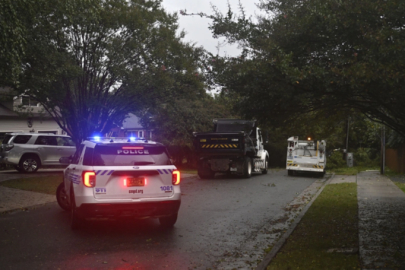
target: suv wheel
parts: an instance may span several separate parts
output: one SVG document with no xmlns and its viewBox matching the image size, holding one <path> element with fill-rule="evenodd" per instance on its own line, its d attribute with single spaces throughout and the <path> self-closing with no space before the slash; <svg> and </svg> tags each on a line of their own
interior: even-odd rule
<svg viewBox="0 0 405 270">
<path fill-rule="evenodd" d="M 59 205 L 63 210 L 68 211 L 69 211 L 71 207 L 65 189 L 63 181 L 58 187 L 56 193 L 57 201 Z"/>
<path fill-rule="evenodd" d="M 177 216 L 179 215 L 175 214 L 173 215 L 172 215 L 168 217 L 163 217 L 159 218 L 159 221 L 162 227 L 168 228 L 173 227 L 177 220 Z"/>
<path fill-rule="evenodd" d="M 22 172 L 27 173 L 33 173 L 37 171 L 40 165 L 39 159 L 35 156 L 31 155 L 27 155 L 22 157 L 19 163 L 19 167 Z"/>
</svg>

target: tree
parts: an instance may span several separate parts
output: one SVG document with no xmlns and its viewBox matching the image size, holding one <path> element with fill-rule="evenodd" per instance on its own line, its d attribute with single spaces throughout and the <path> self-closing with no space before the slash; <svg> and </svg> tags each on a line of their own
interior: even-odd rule
<svg viewBox="0 0 405 270">
<path fill-rule="evenodd" d="M 18 0 L 2 0 L 0 3 L 0 86 L 10 86 L 15 83 L 21 70 L 21 59 L 25 52 L 26 44 L 26 19 L 32 17 L 33 8 L 42 1 Z"/>
<path fill-rule="evenodd" d="M 405 101 L 404 46 L 405 4 L 400 1 L 390 0 L 365 0 L 355 1 L 321 0 L 298 1 L 294 0 L 262 0 L 259 6 L 267 15 L 259 17 L 256 23 L 245 17 L 243 11 L 239 17 L 230 10 L 225 16 L 217 12 L 209 17 L 213 19 L 211 30 L 215 36 L 224 36 L 231 42 L 238 42 L 244 49 L 240 59 L 226 58 L 216 62 L 219 68 L 214 67 L 219 83 L 228 89 L 230 95 L 234 95 L 242 114 L 275 123 L 279 125 L 302 114 L 322 110 L 326 116 L 338 111 L 354 109 L 364 114 L 371 119 L 387 125 L 405 137 L 405 112 L 402 107 Z"/>
<path fill-rule="evenodd" d="M 143 112 L 154 106 L 159 106 L 172 100 L 178 95 L 193 96 L 205 95 L 202 82 L 194 75 L 198 69 L 198 62 L 203 50 L 181 42 L 182 34 L 177 35 L 177 16 L 168 14 L 161 6 L 161 1 L 128 0 L 75 0 L 71 1 L 51 0 L 45 2 L 36 12 L 37 22 L 29 26 L 27 38 L 28 47 L 23 62 L 24 72 L 20 79 L 19 91 L 34 97 L 66 132 L 78 143 L 95 132 L 106 134 L 114 124 L 119 126 L 129 112 Z"/>
<path fill-rule="evenodd" d="M 192 132 L 204 132 L 213 131 L 213 118 L 228 118 L 232 115 L 226 107 L 207 95 L 205 98 L 191 100 L 189 99 L 179 98 L 161 108 L 155 108 L 152 112 L 153 117 L 144 117 L 142 121 L 144 125 L 155 130 L 154 133 L 158 141 L 162 142 L 168 145 L 170 144 L 183 146 L 184 145 L 191 146 L 193 136 Z"/>
</svg>

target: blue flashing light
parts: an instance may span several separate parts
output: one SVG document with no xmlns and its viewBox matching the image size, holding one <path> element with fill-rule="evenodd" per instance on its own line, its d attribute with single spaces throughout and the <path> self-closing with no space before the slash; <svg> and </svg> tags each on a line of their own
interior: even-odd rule
<svg viewBox="0 0 405 270">
<path fill-rule="evenodd" d="M 94 141 L 100 141 L 100 137 L 99 136 L 95 136 L 93 137 Z"/>
<path fill-rule="evenodd" d="M 130 137 L 130 141 L 135 141 L 136 139 L 136 137 Z"/>
</svg>

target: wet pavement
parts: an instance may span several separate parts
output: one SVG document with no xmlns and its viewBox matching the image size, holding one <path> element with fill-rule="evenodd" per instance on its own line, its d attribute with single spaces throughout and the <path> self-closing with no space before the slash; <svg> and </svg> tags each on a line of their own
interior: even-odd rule
<svg viewBox="0 0 405 270">
<path fill-rule="evenodd" d="M 0 213 L 12 211 L 17 210 L 23 210 L 28 208 L 37 206 L 56 201 L 56 196 L 40 193 L 27 191 L 11 188 L 0 186 Z M 37 177 L 62 174 L 62 169 L 43 169 L 38 171 L 38 173 L 32 174 L 23 174 L 19 173 L 14 170 L 0 171 L 0 182 L 15 179 L 34 177 Z"/>
<path fill-rule="evenodd" d="M 327 184 L 336 184 L 348 182 L 357 182 L 358 190 L 359 224 L 359 252 L 362 269 L 405 269 L 405 195 L 388 177 L 380 175 L 378 171 L 360 172 L 357 176 L 345 176 L 337 175 L 331 178 Z M 274 224 L 268 224 L 255 230 L 246 242 L 242 243 L 235 251 L 241 254 L 231 254 L 218 265 L 219 269 L 230 269 L 243 266 L 247 255 L 253 256 L 254 260 L 260 259 L 260 255 L 253 252 L 265 237 L 275 236 L 273 241 L 280 237 L 280 232 L 285 230 L 289 223 L 313 197 L 314 191 L 322 186 L 322 179 L 315 182 L 305 190 L 294 200 L 286 205 L 295 211 L 288 211 L 292 215 L 275 217 L 272 219 L 278 221 Z M 0 213 L 33 207 L 57 201 L 55 196 L 3 187 L 0 186 Z M 0 171 L 0 182 L 16 178 L 56 174 L 60 174 L 61 170 L 40 171 L 33 175 L 22 175 L 13 171 Z M 401 176 L 392 177 L 392 181 L 405 182 L 405 178 Z M 266 183 L 269 187 L 273 187 L 273 182 Z M 183 177 L 196 177 L 193 175 L 183 175 Z M 299 197 L 303 201 L 296 201 Z"/>
<path fill-rule="evenodd" d="M 362 269 L 405 269 L 405 193 L 401 190 L 386 176 L 380 175 L 378 171 L 370 171 L 368 172 L 362 172 L 357 175 L 359 215 L 359 249 Z"/>
</svg>

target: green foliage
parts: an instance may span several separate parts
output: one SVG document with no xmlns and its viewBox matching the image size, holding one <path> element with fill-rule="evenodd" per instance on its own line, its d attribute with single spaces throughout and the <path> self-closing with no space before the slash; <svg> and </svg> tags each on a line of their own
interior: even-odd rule
<svg viewBox="0 0 405 270">
<path fill-rule="evenodd" d="M 0 3 L 0 86 L 10 86 L 18 82 L 16 80 L 21 71 L 21 60 L 25 52 L 27 44 L 26 39 L 27 30 L 25 25 L 27 20 L 32 17 L 33 6 L 40 6 L 42 1 L 24 0 L 2 0 Z"/>
<path fill-rule="evenodd" d="M 229 118 L 231 116 L 226 107 L 215 100 L 207 96 L 208 97 L 193 100 L 181 98 L 176 99 L 171 102 L 166 104 L 162 107 L 154 108 L 148 112 L 153 114 L 152 118 L 147 115 L 143 117 L 142 122 L 145 126 L 154 130 L 154 135 L 157 141 L 164 143 L 167 145 L 176 145 L 180 146 L 185 145 L 191 146 L 193 136 L 192 132 L 207 132 L 213 130 L 213 118 Z"/>
<path fill-rule="evenodd" d="M 206 96 L 204 89 L 205 77 L 196 75 L 199 69 L 200 59 L 205 51 L 180 41 L 183 33 L 177 34 L 177 16 L 168 14 L 161 6 L 162 1 L 124 0 L 77 0 L 71 1 L 51 0 L 44 2 L 42 6 L 35 10 L 36 24 L 27 24 L 27 34 L 26 39 L 29 44 L 23 59 L 24 71 L 20 78 L 19 92 L 27 94 L 39 101 L 55 120 L 77 143 L 95 132 L 106 134 L 114 125 L 121 126 L 122 121 L 129 112 L 141 114 L 174 102 L 180 96 L 185 100 L 200 98 Z"/>
<path fill-rule="evenodd" d="M 336 152 L 332 152 L 332 154 L 328 157 L 327 158 L 327 170 L 332 170 L 343 167 L 347 166 L 346 162 L 343 158 L 343 156 L 342 152 L 338 151 L 334 151 Z"/>
<path fill-rule="evenodd" d="M 373 149 L 365 148 L 358 148 L 354 154 L 354 163 L 356 166 L 371 167 L 378 167 L 379 165 L 379 156 L 378 156 L 373 159 L 371 158 L 373 151 Z"/>
<path fill-rule="evenodd" d="M 213 15 L 212 31 L 214 35 L 226 37 L 230 42 L 238 42 L 244 49 L 241 57 L 217 59 L 213 65 L 213 71 L 219 83 L 232 98 L 241 115 L 269 122 L 276 126 L 282 126 L 285 122 L 315 111 L 330 116 L 342 110 L 352 110 L 362 113 L 373 120 L 385 124 L 405 137 L 405 117 L 401 106 L 405 101 L 405 77 L 402 71 L 405 65 L 405 51 L 401 49 L 405 44 L 402 15 L 405 11 L 405 6 L 401 1 L 391 0 L 374 0 L 348 1 L 322 0 L 306 1 L 264 0 L 258 5 L 265 13 L 273 16 L 262 16 L 255 24 L 242 13 L 238 16 L 230 10 L 225 16 L 217 12 Z"/>
</svg>

